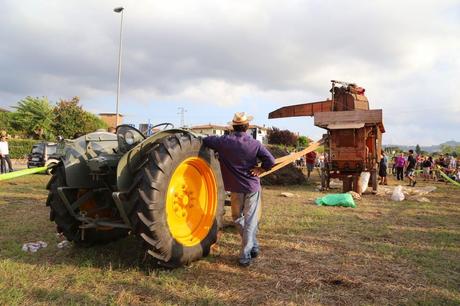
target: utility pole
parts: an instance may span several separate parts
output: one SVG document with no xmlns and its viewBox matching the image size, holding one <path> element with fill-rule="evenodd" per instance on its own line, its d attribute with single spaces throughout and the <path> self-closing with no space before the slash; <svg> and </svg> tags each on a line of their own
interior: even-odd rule
<svg viewBox="0 0 460 306">
<path fill-rule="evenodd" d="M 122 49 L 122 43 L 123 23 L 123 16 L 124 8 L 122 7 L 118 7 L 113 10 L 116 13 L 121 13 L 120 27 L 119 40 L 119 47 L 118 68 L 118 76 L 117 87 L 116 108 L 116 122 L 115 127 L 117 127 L 119 123 L 119 98 L 120 94 L 121 74 L 121 69 Z"/>
<path fill-rule="evenodd" d="M 180 115 L 180 126 L 181 128 L 185 127 L 185 113 L 188 111 L 183 107 L 178 107 L 178 113 L 176 113 Z"/>
</svg>

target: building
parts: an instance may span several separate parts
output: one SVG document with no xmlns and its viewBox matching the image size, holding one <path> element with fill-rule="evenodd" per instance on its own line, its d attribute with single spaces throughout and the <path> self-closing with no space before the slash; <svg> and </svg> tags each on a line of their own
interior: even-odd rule
<svg viewBox="0 0 460 306">
<path fill-rule="evenodd" d="M 100 113 L 99 116 L 107 125 L 110 128 L 116 128 L 116 113 Z M 122 114 L 118 114 L 118 125 L 122 124 L 123 116 Z"/>
<path fill-rule="evenodd" d="M 265 126 L 251 125 L 250 125 L 248 130 L 247 133 L 251 135 L 253 138 L 257 140 L 263 144 L 268 144 L 268 136 L 267 134 L 268 130 Z"/>
<path fill-rule="evenodd" d="M 221 136 L 223 135 L 231 129 L 229 126 L 215 125 L 214 125 L 210 123 L 206 125 L 199 125 L 190 127 L 189 129 L 194 132 L 199 134 L 208 135 L 206 136 L 214 135 Z"/>
<path fill-rule="evenodd" d="M 0 113 L 2 113 L 3 111 L 3 113 L 7 112 L 11 112 L 8 110 L 0 107 Z"/>
<path fill-rule="evenodd" d="M 189 129 L 196 133 L 206 135 L 214 135 L 221 136 L 228 133 L 232 131 L 232 127 L 228 126 L 216 125 L 210 123 L 206 125 L 201 125 L 193 126 Z M 264 144 L 268 144 L 268 137 L 267 135 L 268 129 L 264 127 L 266 126 L 250 125 L 247 133 L 257 140 Z"/>
</svg>

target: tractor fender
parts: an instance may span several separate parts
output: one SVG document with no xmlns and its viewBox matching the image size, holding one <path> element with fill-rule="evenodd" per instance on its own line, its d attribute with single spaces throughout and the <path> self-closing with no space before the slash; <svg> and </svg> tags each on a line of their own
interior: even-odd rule
<svg viewBox="0 0 460 306">
<path fill-rule="evenodd" d="M 51 173 L 52 175 L 52 168 L 56 167 L 59 164 L 60 160 L 53 158 L 49 158 L 45 163 L 45 167 L 47 167 L 46 173 L 50 175 Z"/>
<path fill-rule="evenodd" d="M 149 137 L 140 143 L 129 151 L 123 155 L 118 164 L 117 169 L 117 185 L 118 191 L 127 192 L 133 185 L 134 174 L 138 168 L 143 166 L 145 159 L 144 157 L 148 151 L 152 148 L 154 144 L 165 137 L 178 133 L 184 133 L 189 134 L 197 138 L 199 135 L 190 131 L 182 129 L 170 129 L 158 132 Z"/>
</svg>

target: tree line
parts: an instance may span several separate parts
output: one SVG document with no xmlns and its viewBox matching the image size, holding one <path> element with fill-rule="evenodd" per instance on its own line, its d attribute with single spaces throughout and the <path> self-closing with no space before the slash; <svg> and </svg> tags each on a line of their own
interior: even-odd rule
<svg viewBox="0 0 460 306">
<path fill-rule="evenodd" d="M 296 148 L 299 147 L 304 148 L 309 145 L 309 141 L 308 137 L 304 136 L 300 136 L 288 130 L 282 130 L 278 128 L 274 127 L 269 129 L 267 134 L 268 138 L 268 144 L 287 146 L 285 147 L 292 147 Z"/>
<path fill-rule="evenodd" d="M 10 112 L 0 112 L 0 130 L 6 130 L 8 134 L 16 135 L 22 138 L 49 140 L 54 140 L 58 136 L 62 136 L 65 138 L 72 138 L 77 134 L 84 134 L 95 131 L 100 128 L 107 128 L 107 124 L 97 116 L 89 112 L 84 110 L 80 103 L 79 97 L 74 97 L 69 100 L 61 99 L 56 103 L 52 103 L 45 97 L 31 97 L 29 96 L 17 102 L 17 105 L 13 107 L 14 111 Z M 310 144 L 307 136 L 300 136 L 288 130 L 282 130 L 275 127 L 268 130 L 268 143 L 293 148 L 306 147 Z"/>
<path fill-rule="evenodd" d="M 89 112 L 84 110 L 80 103 L 79 97 L 74 97 L 69 100 L 61 99 L 56 103 L 52 103 L 45 97 L 40 98 L 29 96 L 19 101 L 12 112 L 4 112 L 0 113 L 0 130 L 6 130 L 8 134 L 17 135 L 23 138 L 27 138 L 49 140 L 53 140 L 58 136 L 62 136 L 65 138 L 72 138 L 75 134 L 92 132 L 100 128 L 107 128 L 107 124 L 97 116 Z"/>
</svg>

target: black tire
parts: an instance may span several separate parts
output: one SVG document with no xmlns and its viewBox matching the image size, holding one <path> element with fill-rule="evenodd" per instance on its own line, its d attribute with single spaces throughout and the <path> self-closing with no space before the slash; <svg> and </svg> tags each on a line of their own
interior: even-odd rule
<svg viewBox="0 0 460 306">
<path fill-rule="evenodd" d="M 58 193 L 58 187 L 67 187 L 66 183 L 64 165 L 60 163 L 55 167 L 53 169 L 53 175 L 46 188 L 49 190 L 46 206 L 50 206 L 50 221 L 54 221 L 57 226 L 57 232 L 63 234 L 68 241 L 72 241 L 81 246 L 90 246 L 96 244 L 102 244 L 117 240 L 127 235 L 128 231 L 124 229 L 101 230 L 95 229 L 85 229 L 84 235 L 84 239 L 82 239 L 82 231 L 80 228 L 81 222 L 73 217 L 71 213 L 67 209 L 64 203 Z M 71 202 L 76 200 L 77 196 L 77 192 L 75 189 L 74 191 L 65 193 Z"/>
<path fill-rule="evenodd" d="M 187 133 L 178 133 L 159 140 L 144 156 L 144 165 L 136 175 L 136 186 L 130 194 L 130 202 L 135 205 L 131 211 L 130 217 L 135 233 L 143 240 L 147 252 L 155 258 L 157 264 L 170 268 L 178 267 L 199 259 L 208 255 L 211 247 L 217 240 L 217 234 L 222 225 L 224 209 L 225 195 L 220 167 L 214 151 L 203 146 L 202 140 Z M 184 244 L 174 237 L 168 222 L 167 205 L 167 196 L 170 183 L 175 171 L 186 160 L 197 158 L 206 163 L 206 169 L 211 169 L 213 174 L 213 183 L 216 188 L 216 202 L 212 201 L 216 207 L 211 226 L 205 237 L 196 244 L 191 246 Z M 207 197 L 206 202 L 210 199 L 209 193 L 206 193 Z"/>
</svg>

